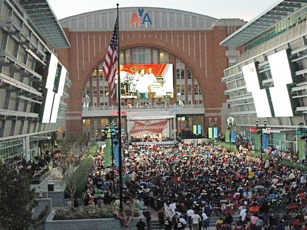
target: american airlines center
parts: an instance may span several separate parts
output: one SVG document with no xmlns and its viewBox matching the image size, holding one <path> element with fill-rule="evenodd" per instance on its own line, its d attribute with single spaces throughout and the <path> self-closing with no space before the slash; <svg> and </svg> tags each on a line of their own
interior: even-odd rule
<svg viewBox="0 0 307 230">
<path fill-rule="evenodd" d="M 228 113 L 224 92 L 226 88 L 222 80 L 224 69 L 233 64 L 225 55 L 233 55 L 239 52 L 232 46 L 227 47 L 218 45 L 221 41 L 245 24 L 244 20 L 234 19 L 220 19 L 184 11 L 169 9 L 145 7 L 119 8 L 119 43 L 120 77 L 121 117 L 121 133 L 125 139 L 143 141 L 151 139 L 170 141 L 178 138 L 202 138 L 206 136 L 215 139 L 222 130 L 227 128 L 226 120 Z M 57 50 L 58 56 L 62 63 L 67 67 L 73 86 L 68 92 L 70 96 L 67 100 L 68 107 L 66 113 L 66 134 L 72 138 L 77 139 L 76 135 L 84 135 L 90 139 L 101 140 L 105 135 L 104 130 L 107 126 L 118 122 L 117 101 L 111 99 L 108 85 L 102 70 L 102 66 L 113 31 L 117 13 L 116 8 L 85 13 L 60 20 L 72 47 Z M 149 90 L 141 82 L 139 76 L 144 74 L 151 75 L 153 80 Z"/>
</svg>

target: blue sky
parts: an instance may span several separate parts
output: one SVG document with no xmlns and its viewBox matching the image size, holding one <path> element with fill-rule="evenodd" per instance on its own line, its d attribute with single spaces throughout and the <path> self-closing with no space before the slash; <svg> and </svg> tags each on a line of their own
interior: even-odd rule
<svg viewBox="0 0 307 230">
<path fill-rule="evenodd" d="M 146 0 L 140 1 L 142 0 L 108 0 L 110 1 L 102 0 L 47 0 L 59 20 L 60 19 L 74 15 L 87 12 L 105 9 L 116 8 L 116 3 L 119 3 L 119 7 L 156 7 L 176 9 L 198 13 L 220 19 L 221 18 L 238 18 L 246 20 L 244 21 L 249 21 L 264 12 L 268 8 L 281 0 L 162 0 L 154 0 L 150 1 Z"/>
</svg>

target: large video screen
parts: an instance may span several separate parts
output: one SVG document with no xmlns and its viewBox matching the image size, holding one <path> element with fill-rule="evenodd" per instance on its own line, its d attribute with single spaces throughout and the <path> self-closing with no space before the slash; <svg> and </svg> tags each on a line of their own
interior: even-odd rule
<svg viewBox="0 0 307 230">
<path fill-rule="evenodd" d="M 156 98 L 173 98 L 174 94 L 173 79 L 173 64 L 130 64 L 128 65 L 120 65 L 120 92 L 121 98 L 133 98 L 137 99 Z"/>
<path fill-rule="evenodd" d="M 283 50 L 272 55 L 268 56 L 268 59 L 270 64 L 271 74 L 274 81 L 274 87 L 270 88 L 270 93 L 273 106 L 274 110 L 275 117 L 293 117 L 293 111 L 291 97 L 290 92 L 288 88 L 288 85 L 293 83 L 292 74 L 287 50 Z"/>
</svg>

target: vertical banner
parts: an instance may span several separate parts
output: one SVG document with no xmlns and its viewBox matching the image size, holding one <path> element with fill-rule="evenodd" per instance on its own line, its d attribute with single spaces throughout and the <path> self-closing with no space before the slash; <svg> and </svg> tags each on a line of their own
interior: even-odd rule
<svg viewBox="0 0 307 230">
<path fill-rule="evenodd" d="M 225 142 L 230 142 L 230 130 L 226 130 L 225 133 Z"/>
<path fill-rule="evenodd" d="M 211 127 L 209 127 L 208 130 L 208 138 L 212 138 L 213 136 L 212 130 L 213 131 Z"/>
<path fill-rule="evenodd" d="M 104 159 L 105 167 L 109 167 L 112 166 L 112 159 L 111 144 L 111 139 L 106 139 L 106 145 L 103 151 L 104 153 Z"/>
<path fill-rule="evenodd" d="M 193 134 L 196 135 L 197 135 L 197 125 L 193 125 Z"/>
<path fill-rule="evenodd" d="M 234 143 L 236 142 L 236 130 L 231 130 L 231 142 Z"/>
<path fill-rule="evenodd" d="M 267 134 L 263 134 L 262 137 L 262 147 L 263 151 L 264 149 L 268 149 L 268 139 L 269 135 Z"/>
<path fill-rule="evenodd" d="M 213 130 L 213 138 L 217 138 L 218 136 L 218 127 L 214 127 Z"/>
<path fill-rule="evenodd" d="M 306 144 L 305 140 L 300 139 L 299 142 L 299 160 L 301 161 L 306 159 Z"/>
<path fill-rule="evenodd" d="M 113 152 L 114 162 L 114 166 L 118 167 L 119 165 L 119 146 L 118 144 L 114 144 L 113 142 Z"/>
<path fill-rule="evenodd" d="M 200 124 L 197 126 L 198 130 L 198 135 L 202 135 L 202 125 Z"/>
<path fill-rule="evenodd" d="M 254 143 L 255 141 L 254 146 L 255 144 L 255 149 L 260 149 L 261 142 L 260 137 L 260 135 L 259 134 L 255 134 L 254 139 L 255 139 Z"/>
</svg>

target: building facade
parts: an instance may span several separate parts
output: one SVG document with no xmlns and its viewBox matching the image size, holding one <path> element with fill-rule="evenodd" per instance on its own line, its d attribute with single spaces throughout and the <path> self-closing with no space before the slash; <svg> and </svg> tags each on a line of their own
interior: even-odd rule
<svg viewBox="0 0 307 230">
<path fill-rule="evenodd" d="M 306 21 L 307 13 L 307 1 L 286 1 L 278 1 L 261 15 L 253 20 L 225 39 L 220 44 L 224 46 L 239 46 L 243 49 L 239 56 L 229 56 L 229 58 L 234 59 L 236 64 L 224 70 L 224 76 L 222 80 L 227 86 L 225 93 L 230 110 L 230 114 L 234 119 L 237 132 L 253 140 L 257 148 L 276 148 L 287 149 L 300 152 L 300 159 L 305 159 L 306 147 L 306 114 L 307 96 L 306 91 L 307 83 L 306 78 L 307 68 L 306 43 L 307 25 Z"/>
<path fill-rule="evenodd" d="M 129 83 L 130 94 L 123 96 L 121 101 L 122 115 L 121 126 L 125 135 L 129 135 L 131 124 L 136 114 L 141 115 L 140 119 L 146 120 L 150 114 L 157 116 L 151 120 L 158 120 L 161 113 L 169 117 L 168 127 L 166 135 L 171 138 L 178 137 L 189 138 L 218 135 L 224 124 L 229 109 L 225 108 L 226 97 L 224 93 L 226 85 L 220 81 L 224 70 L 229 64 L 225 55 L 226 51 L 237 53 L 234 47 L 223 47 L 218 44 L 228 36 L 246 23 L 238 19 L 219 19 L 184 11 L 159 8 L 144 8 L 130 7 L 119 9 L 119 44 L 120 50 L 119 61 L 129 72 L 152 65 L 163 65 L 170 69 L 172 86 L 167 90 L 166 94 L 158 93 L 159 84 L 156 84 L 157 90 L 153 96 L 146 98 L 137 97 L 133 90 L 133 84 Z M 70 48 L 57 50 L 60 60 L 68 69 L 73 86 L 69 91 L 70 96 L 67 100 L 68 107 L 66 119 L 67 134 L 74 139 L 81 133 L 95 139 L 100 139 L 106 125 L 117 121 L 117 112 L 116 101 L 110 100 L 109 89 L 102 72 L 102 65 L 110 40 L 116 17 L 116 9 L 111 9 L 85 13 L 60 20 L 71 45 Z M 158 76 L 156 80 L 161 79 L 165 86 L 164 76 Z"/>
<path fill-rule="evenodd" d="M 19 162 L 23 159 L 29 160 L 40 154 L 40 152 L 43 146 L 39 146 L 41 140 L 52 141 L 54 133 L 62 129 L 65 119 L 65 110 L 67 106 L 64 99 L 69 97 L 65 90 L 66 87 L 71 85 L 66 68 L 59 62 L 54 52 L 55 48 L 69 47 L 69 43 L 60 25 L 52 11 L 47 1 L 40 1 L 39 5 L 36 1 L 0 0 L 0 40 L 1 44 L 0 61 L 0 162 L 11 164 L 15 164 Z"/>
</svg>

